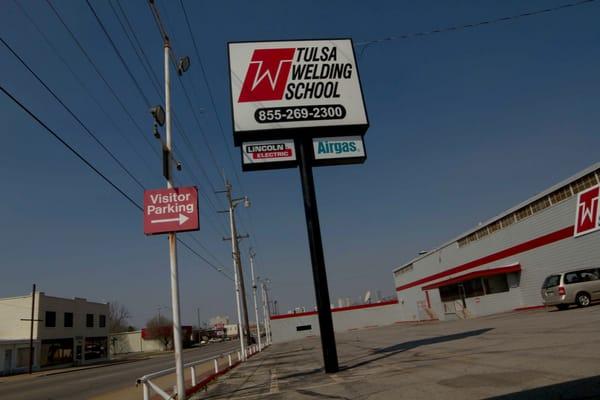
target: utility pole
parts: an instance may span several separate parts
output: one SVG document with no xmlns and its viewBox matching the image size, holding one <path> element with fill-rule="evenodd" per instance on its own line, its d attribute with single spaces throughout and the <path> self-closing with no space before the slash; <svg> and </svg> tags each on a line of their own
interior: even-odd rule
<svg viewBox="0 0 600 400">
<path fill-rule="evenodd" d="M 198 328 L 200 331 L 201 327 L 200 313 L 200 309 L 198 306 L 197 308 L 197 314 Z"/>
<path fill-rule="evenodd" d="M 241 264 L 241 258 L 238 240 L 249 237 L 249 235 L 238 235 L 235 220 L 235 207 L 243 202 L 246 209 L 251 205 L 247 197 L 237 198 L 232 198 L 232 186 L 230 182 L 226 180 L 225 184 L 226 188 L 224 191 L 217 191 L 217 193 L 226 193 L 228 205 L 228 210 L 220 212 L 229 214 L 231 238 L 223 238 L 223 240 L 231 240 L 232 246 L 232 256 L 234 267 L 234 274 L 236 290 L 236 301 L 238 310 L 239 330 L 240 344 L 243 358 L 246 359 L 246 353 L 245 344 L 248 345 L 251 339 L 249 325 L 248 312 L 243 275 Z"/>
<path fill-rule="evenodd" d="M 21 319 L 21 321 L 26 321 L 30 322 L 30 329 L 29 352 L 29 360 L 28 373 L 31 374 L 33 370 L 34 354 L 33 338 L 34 328 L 34 322 L 41 322 L 41 319 L 35 319 L 35 306 L 36 288 L 36 284 L 33 284 L 32 294 L 31 319 Z"/>
<path fill-rule="evenodd" d="M 178 274 L 176 233 L 172 232 L 168 234 L 170 258 L 171 291 L 172 305 L 175 358 L 177 389 L 178 399 L 185 400 L 185 388 L 182 353 L 182 336 L 180 316 L 179 291 Z M 171 120 L 170 75 L 170 67 L 169 63 L 170 49 L 170 44 L 168 39 L 165 35 L 164 46 L 164 68 L 165 90 L 166 137 L 166 154 L 164 155 L 167 159 L 164 163 L 166 164 L 167 176 L 167 188 L 174 188 L 172 176 L 172 159 L 171 155 L 172 147 Z"/>
<path fill-rule="evenodd" d="M 174 183 L 172 173 L 173 168 L 172 143 L 172 135 L 170 77 L 170 63 L 172 54 L 170 40 L 162 22 L 154 0 L 149 0 L 149 5 L 158 25 L 163 40 L 165 111 L 159 106 L 153 107 L 150 111 L 155 119 L 154 134 L 156 138 L 161 139 L 156 125 L 165 125 L 166 139 L 162 144 L 162 166 L 168 189 L 174 189 Z M 182 333 L 180 313 L 180 304 L 177 257 L 177 238 L 175 232 L 168 232 L 170 270 L 171 298 L 173 325 L 173 335 L 175 359 L 177 400 L 186 400 L 182 352 Z M 190 63 L 189 57 L 182 57 L 177 62 L 177 74 L 181 75 L 188 70 Z M 181 171 L 181 164 L 177 161 L 176 168 Z M 175 56 L 172 60 L 175 64 Z"/>
<path fill-rule="evenodd" d="M 271 345 L 271 334 L 270 317 L 270 313 L 268 310 L 268 297 L 266 287 L 266 282 L 261 282 L 263 309 L 263 313 L 264 323 L 266 335 L 266 341 L 267 345 Z"/>
<path fill-rule="evenodd" d="M 263 349 L 262 348 L 261 339 L 260 324 L 258 311 L 257 294 L 257 289 L 254 270 L 254 259 L 256 254 L 251 247 L 249 251 L 251 270 L 252 286 L 253 292 L 253 296 L 255 313 L 255 317 L 257 334 L 258 346 L 259 350 Z"/>
</svg>

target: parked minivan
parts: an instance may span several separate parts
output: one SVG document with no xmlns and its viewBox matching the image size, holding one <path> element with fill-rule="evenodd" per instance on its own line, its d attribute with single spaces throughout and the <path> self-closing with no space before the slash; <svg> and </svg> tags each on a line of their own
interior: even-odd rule
<svg viewBox="0 0 600 400">
<path fill-rule="evenodd" d="M 585 307 L 591 304 L 591 301 L 600 300 L 600 269 L 596 268 L 590 269 L 582 269 L 558 273 L 549 276 L 545 279 L 541 289 L 541 294 L 545 305 L 550 306 L 556 306 L 559 310 L 567 309 L 570 305 L 575 304 L 580 307 Z"/>
</svg>

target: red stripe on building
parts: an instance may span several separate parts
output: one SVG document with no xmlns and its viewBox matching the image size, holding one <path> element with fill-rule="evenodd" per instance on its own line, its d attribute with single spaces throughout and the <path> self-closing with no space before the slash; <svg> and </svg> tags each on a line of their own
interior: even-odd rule
<svg viewBox="0 0 600 400">
<path fill-rule="evenodd" d="M 559 230 L 533 239 L 483 257 L 435 274 L 431 275 L 401 286 L 397 287 L 395 291 L 400 291 L 451 275 L 471 269 L 521 253 L 531 250 L 562 240 L 573 236 L 574 232 L 574 226 L 570 226 Z"/>
<path fill-rule="evenodd" d="M 467 281 L 475 278 L 482 277 L 498 275 L 521 271 L 521 267 L 519 263 L 514 265 L 477 271 L 472 272 L 449 279 L 431 284 L 423 287 L 421 289 L 426 291 L 453 284 Z"/>
<path fill-rule="evenodd" d="M 377 303 L 366 304 L 344 307 L 332 308 L 331 310 L 333 313 L 338 312 L 377 307 L 395 304 L 399 303 L 397 299 L 393 300 Z M 272 320 L 290 318 L 306 316 L 315 315 L 318 313 L 315 311 L 308 311 L 310 312 L 294 313 L 288 314 L 274 315 L 269 318 Z"/>
</svg>

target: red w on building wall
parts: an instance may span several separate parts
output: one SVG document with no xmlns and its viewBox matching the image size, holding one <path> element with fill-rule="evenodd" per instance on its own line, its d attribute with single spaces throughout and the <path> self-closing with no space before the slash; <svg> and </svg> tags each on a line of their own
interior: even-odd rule
<svg viewBox="0 0 600 400">
<path fill-rule="evenodd" d="M 595 186 L 578 194 L 577 202 L 576 219 L 574 232 L 574 236 L 578 236 L 592 232 L 596 230 L 600 229 L 599 208 L 600 186 Z"/>
<path fill-rule="evenodd" d="M 254 50 L 241 90 L 238 102 L 253 102 L 275 100 L 282 100 L 289 75 L 291 69 L 295 48 L 281 48 L 279 49 L 258 49 Z"/>
</svg>

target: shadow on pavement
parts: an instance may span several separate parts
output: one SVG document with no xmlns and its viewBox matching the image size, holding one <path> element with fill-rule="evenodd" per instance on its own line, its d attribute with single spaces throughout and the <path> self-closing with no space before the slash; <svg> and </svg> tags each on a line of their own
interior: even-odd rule
<svg viewBox="0 0 600 400">
<path fill-rule="evenodd" d="M 490 397 L 488 400 L 533 400 L 537 399 L 552 400 L 588 400 L 600 398 L 600 376 L 594 376 L 592 377 L 584 378 L 561 383 L 522 391 L 499 396 Z"/>
<path fill-rule="evenodd" d="M 449 335 L 439 336 L 400 343 L 390 346 L 374 350 L 372 354 L 383 354 L 378 357 L 371 358 L 352 364 L 341 366 L 340 370 L 348 370 L 366 365 L 392 356 L 396 354 L 422 346 L 441 343 L 468 338 L 469 337 L 478 336 L 492 330 L 494 328 L 485 328 L 483 329 L 473 330 Z"/>
</svg>

